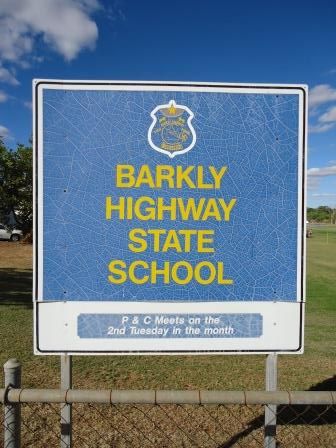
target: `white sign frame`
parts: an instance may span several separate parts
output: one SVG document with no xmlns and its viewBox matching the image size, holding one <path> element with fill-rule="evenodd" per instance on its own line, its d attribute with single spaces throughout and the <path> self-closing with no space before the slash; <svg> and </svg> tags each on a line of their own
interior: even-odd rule
<svg viewBox="0 0 336 448">
<path fill-rule="evenodd" d="M 34 112 L 33 116 L 34 142 L 34 214 L 35 218 L 34 235 L 34 276 L 33 285 L 34 307 L 34 353 L 39 354 L 65 354 L 95 355 L 182 354 L 257 354 L 279 353 L 294 354 L 303 353 L 304 327 L 305 287 L 306 270 L 305 265 L 305 233 L 306 229 L 305 208 L 306 165 L 307 101 L 307 85 L 276 85 L 200 83 L 113 81 L 85 81 L 33 80 Z M 43 210 L 43 128 L 42 124 L 43 110 L 43 92 L 45 88 L 49 89 L 96 90 L 156 90 L 173 91 L 236 92 L 239 87 L 239 93 L 288 94 L 296 94 L 300 97 L 298 176 L 300 187 L 298 191 L 298 254 L 297 258 L 298 280 L 297 290 L 299 296 L 296 302 L 248 302 L 166 303 L 150 302 L 44 301 L 42 296 L 43 286 Z M 99 340 L 79 339 L 72 324 L 82 312 L 103 314 L 136 313 L 204 314 L 215 313 L 260 313 L 263 317 L 265 325 L 263 335 L 259 338 L 248 338 L 239 340 L 206 338 L 202 339 L 188 338 L 180 339 L 127 339 L 118 341 L 118 349 L 114 348 L 115 341 L 107 338 Z"/>
</svg>

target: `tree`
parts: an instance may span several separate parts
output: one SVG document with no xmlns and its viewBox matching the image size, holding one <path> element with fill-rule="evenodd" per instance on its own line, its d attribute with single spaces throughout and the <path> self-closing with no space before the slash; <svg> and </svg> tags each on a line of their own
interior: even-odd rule
<svg viewBox="0 0 336 448">
<path fill-rule="evenodd" d="M 335 211 L 331 208 L 328 206 L 320 206 L 316 208 L 307 208 L 307 217 L 309 221 L 311 221 L 323 223 L 323 222 L 327 223 L 331 223 L 331 222 L 335 223 Z"/>
<path fill-rule="evenodd" d="M 24 232 L 29 232 L 32 228 L 33 211 L 32 208 L 33 188 L 32 179 L 32 147 L 18 144 L 16 150 L 8 150 L 0 138 L 0 220 L 4 219 L 12 214 L 21 227 Z"/>
</svg>

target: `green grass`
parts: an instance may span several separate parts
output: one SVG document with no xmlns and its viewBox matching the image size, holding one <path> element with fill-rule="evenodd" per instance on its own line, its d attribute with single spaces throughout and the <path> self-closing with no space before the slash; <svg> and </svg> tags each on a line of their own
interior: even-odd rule
<svg viewBox="0 0 336 448">
<path fill-rule="evenodd" d="M 325 355 L 334 360 L 336 359 L 336 226 L 323 226 L 322 228 L 313 228 L 313 237 L 308 240 L 307 263 L 308 280 L 307 289 L 308 298 L 307 302 L 306 325 L 306 336 L 307 346 L 306 353 L 309 355 Z"/>
<path fill-rule="evenodd" d="M 128 357 L 82 356 L 74 357 L 74 367 L 73 378 L 75 387 L 108 388 L 144 388 L 223 389 L 262 389 L 264 385 L 265 356 L 247 356 L 134 356 Z M 336 226 L 313 229 L 313 237 L 308 240 L 308 256 L 307 271 L 308 275 L 305 350 L 305 355 L 279 355 L 279 388 L 304 390 L 313 387 L 325 388 L 336 387 L 336 324 Z M 20 302 L 10 294 L 11 290 L 29 293 L 27 283 L 23 282 L 10 286 L 10 277 L 13 273 L 13 266 L 9 270 L 0 266 L 5 301 L 0 302 L 0 319 L 1 349 L 0 361 L 2 365 L 9 357 L 16 357 L 23 362 L 23 387 L 57 387 L 59 383 L 59 356 L 35 356 L 31 353 L 33 349 L 32 332 L 33 326 L 31 305 L 28 301 Z M 15 273 L 26 275 L 28 266 L 22 265 Z M 4 291 L 5 283 L 10 290 Z"/>
</svg>

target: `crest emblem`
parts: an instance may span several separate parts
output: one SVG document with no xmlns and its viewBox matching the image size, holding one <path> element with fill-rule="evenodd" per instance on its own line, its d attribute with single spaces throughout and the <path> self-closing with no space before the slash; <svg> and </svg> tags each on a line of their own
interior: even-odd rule
<svg viewBox="0 0 336 448">
<path fill-rule="evenodd" d="M 194 146 L 196 142 L 196 134 L 191 122 L 194 116 L 193 112 L 186 106 L 176 104 L 174 100 L 172 100 L 167 104 L 157 106 L 151 113 L 153 121 L 148 131 L 148 142 L 153 149 L 167 155 L 172 158 L 179 154 L 183 154 L 191 150 Z"/>
</svg>

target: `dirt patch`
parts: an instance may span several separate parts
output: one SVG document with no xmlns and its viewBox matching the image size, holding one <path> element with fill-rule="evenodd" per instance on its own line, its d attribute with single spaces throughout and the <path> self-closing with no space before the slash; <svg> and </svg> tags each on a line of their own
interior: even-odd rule
<svg viewBox="0 0 336 448">
<path fill-rule="evenodd" d="M 13 242 L 0 241 L 0 268 L 9 268 L 17 270 L 32 270 L 33 262 L 33 246 L 30 244 L 15 243 Z"/>
</svg>

